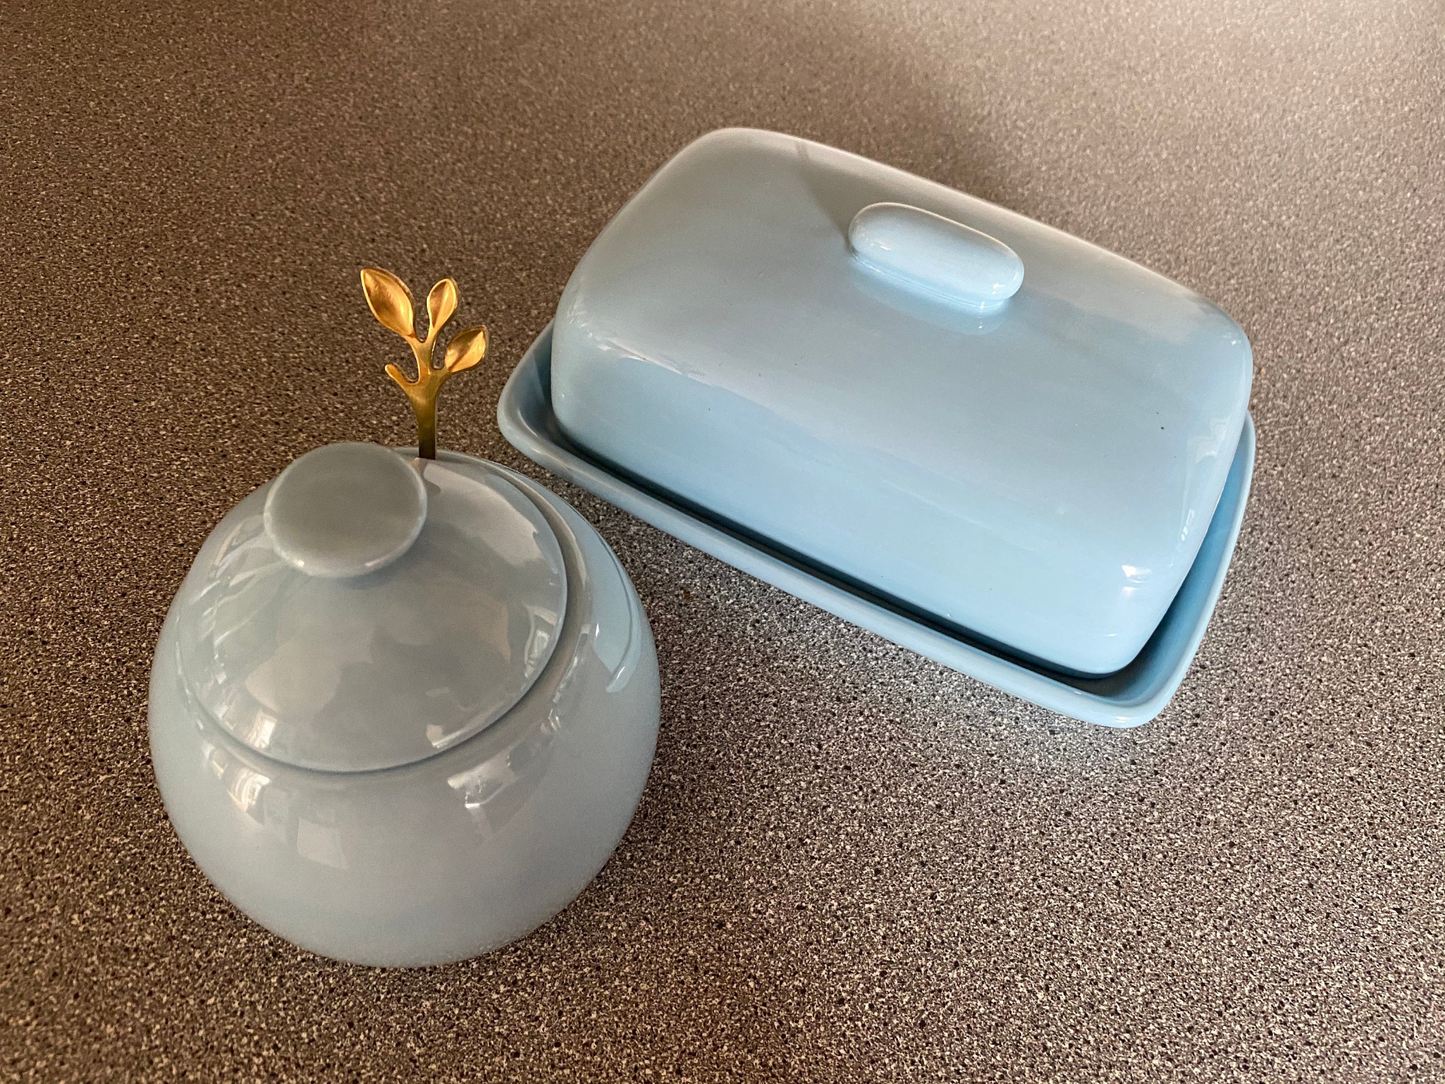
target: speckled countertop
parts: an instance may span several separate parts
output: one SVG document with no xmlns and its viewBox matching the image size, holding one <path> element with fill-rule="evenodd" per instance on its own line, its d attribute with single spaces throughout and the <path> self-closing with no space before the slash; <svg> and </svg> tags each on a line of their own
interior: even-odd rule
<svg viewBox="0 0 1445 1084">
<path fill-rule="evenodd" d="M 1445 183 L 1445 16 L 1436 2 L 1278 4 L 1117 0 L 573 2 L 66 4 L 10 0 L 0 21 L 0 864 L 0 1078 L 7 1080 L 1234 1080 L 1403 1080 L 1445 1076 Z M 298 454 L 327 440 L 407 440 L 408 408 L 379 370 L 396 346 L 362 309 L 355 269 L 376 262 L 419 284 L 450 273 L 463 285 L 462 317 L 492 326 L 495 359 L 445 394 L 441 442 L 543 475 L 501 441 L 492 412 L 506 373 L 549 317 L 570 269 L 605 221 L 668 154 L 703 131 L 732 123 L 780 129 L 860 152 L 981 195 L 1137 259 L 1219 300 L 1254 341 L 1260 463 L 1234 566 L 1199 658 L 1170 709 L 1146 728 L 1119 733 L 1051 716 L 922 660 L 721 565 L 554 478 L 547 480 L 597 524 L 636 580 L 657 634 L 665 695 L 659 753 L 640 811 L 614 859 L 574 906 L 520 944 L 475 962 L 411 973 L 349 968 L 296 951 L 243 918 L 198 874 L 169 827 L 151 776 L 145 733 L 146 677 L 162 614 L 199 543 L 228 507 Z"/>
</svg>

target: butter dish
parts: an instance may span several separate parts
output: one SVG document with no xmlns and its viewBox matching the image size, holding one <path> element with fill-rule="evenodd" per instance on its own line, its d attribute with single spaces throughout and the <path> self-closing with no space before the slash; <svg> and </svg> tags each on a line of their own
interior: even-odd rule
<svg viewBox="0 0 1445 1084">
<path fill-rule="evenodd" d="M 1127 686 L 1130 669 L 1151 671 L 1150 644 L 1169 639 L 1176 607 L 1201 634 L 1213 601 L 1183 587 L 1226 567 L 1248 483 L 1253 434 L 1246 415 L 1253 366 L 1247 337 L 1228 315 L 1195 292 L 1067 234 L 948 188 L 831 148 L 772 133 L 729 129 L 701 138 L 666 163 L 607 226 L 572 273 L 546 344 L 546 416 L 521 417 L 521 395 L 505 396 L 498 417 L 514 444 L 557 469 L 529 434 L 544 434 L 563 451 L 885 613 L 1070 689 Z M 1155 691 L 1111 721 L 1139 721 L 1162 706 Z M 541 373 L 541 349 L 526 364 Z M 1228 545 L 1206 547 L 1222 530 Z"/>
</svg>

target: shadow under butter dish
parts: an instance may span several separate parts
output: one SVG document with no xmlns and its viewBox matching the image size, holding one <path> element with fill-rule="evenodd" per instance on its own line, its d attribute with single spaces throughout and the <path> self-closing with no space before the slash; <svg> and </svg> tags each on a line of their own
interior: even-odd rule
<svg viewBox="0 0 1445 1084">
<path fill-rule="evenodd" d="M 263 520 L 270 483 L 244 499 L 209 537 L 169 613 L 157 648 L 150 702 L 151 751 L 166 808 L 185 845 L 216 886 L 252 918 L 305 948 L 351 962 L 398 965 L 436 964 L 486 952 L 527 933 L 570 902 L 605 863 L 631 819 L 649 770 L 658 729 L 658 679 L 651 633 L 631 583 L 596 531 L 549 491 L 504 468 L 448 452 L 426 462 L 388 451 L 426 486 L 426 519 L 411 546 L 383 567 L 350 576 L 309 576 L 279 551 Z"/>
</svg>

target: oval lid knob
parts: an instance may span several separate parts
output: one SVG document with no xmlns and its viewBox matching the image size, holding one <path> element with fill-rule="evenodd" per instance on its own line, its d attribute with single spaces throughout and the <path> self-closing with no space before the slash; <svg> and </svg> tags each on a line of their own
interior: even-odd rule
<svg viewBox="0 0 1445 1084">
<path fill-rule="evenodd" d="M 872 204 L 860 210 L 849 225 L 848 238 L 852 254 L 864 267 L 897 285 L 971 311 L 990 312 L 999 309 L 1022 285 L 1025 270 L 1019 256 L 1006 244 L 978 230 L 917 207 L 888 202 Z"/>
</svg>

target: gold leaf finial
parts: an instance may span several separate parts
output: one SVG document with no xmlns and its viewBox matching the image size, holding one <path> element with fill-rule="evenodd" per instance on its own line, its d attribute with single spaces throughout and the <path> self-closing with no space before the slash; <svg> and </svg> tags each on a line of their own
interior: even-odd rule
<svg viewBox="0 0 1445 1084">
<path fill-rule="evenodd" d="M 416 336 L 412 294 L 405 283 L 390 272 L 377 268 L 366 268 L 361 271 L 361 281 L 369 307 L 380 323 L 403 338 L 411 348 L 417 365 L 417 378 L 410 381 L 396 364 L 388 364 L 385 371 L 409 398 L 417 420 L 419 457 L 430 459 L 436 458 L 436 402 L 442 384 L 454 373 L 473 367 L 483 359 L 487 346 L 486 328 L 480 325 L 464 329 L 454 336 L 446 351 L 442 365 L 434 368 L 432 361 L 437 334 L 456 311 L 458 300 L 457 286 L 451 278 L 442 279 L 427 295 L 428 331 L 424 340 Z"/>
</svg>

